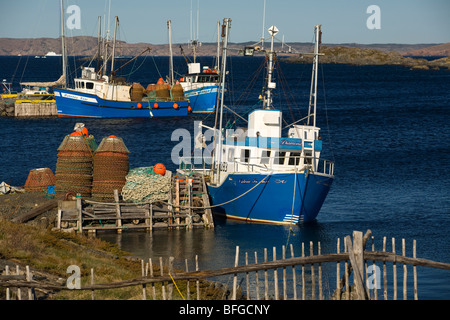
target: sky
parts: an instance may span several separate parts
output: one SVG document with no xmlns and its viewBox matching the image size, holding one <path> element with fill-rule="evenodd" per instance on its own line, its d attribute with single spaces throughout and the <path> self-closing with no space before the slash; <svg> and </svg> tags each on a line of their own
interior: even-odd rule
<svg viewBox="0 0 450 320">
<path fill-rule="evenodd" d="M 232 18 L 230 37 L 230 42 L 256 42 L 261 38 L 263 31 L 264 2 L 266 2 L 265 27 L 265 37 L 268 37 L 267 29 L 274 24 L 279 30 L 278 39 L 284 38 L 286 42 L 313 42 L 314 24 L 322 24 L 323 43 L 401 43 L 405 44 L 450 42 L 450 0 L 282 0 L 64 0 L 65 11 L 71 7 L 79 10 L 79 14 L 75 11 L 65 12 L 66 36 L 75 36 L 84 35 L 98 37 L 98 16 L 102 17 L 103 31 L 107 29 L 109 16 L 111 34 L 114 29 L 114 17 L 119 16 L 118 39 L 131 43 L 140 43 L 163 44 L 168 43 L 167 20 L 172 20 L 172 38 L 174 43 L 187 43 L 192 39 L 198 38 L 202 42 L 215 42 L 217 38 L 217 21 L 227 18 Z M 60 0 L 0 0 L 0 38 L 38 38 L 45 37 L 56 38 L 61 35 L 60 18 Z M 378 10 L 367 10 L 372 5 L 377 6 Z M 195 25 L 191 28 L 191 13 Z M 197 11 L 199 31 L 197 37 Z"/>
</svg>

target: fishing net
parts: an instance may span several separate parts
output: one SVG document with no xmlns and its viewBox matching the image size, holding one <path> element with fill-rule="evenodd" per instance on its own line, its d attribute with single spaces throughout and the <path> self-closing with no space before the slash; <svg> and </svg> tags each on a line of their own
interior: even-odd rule
<svg viewBox="0 0 450 320">
<path fill-rule="evenodd" d="M 126 177 L 126 183 L 122 190 L 122 196 L 124 201 L 131 202 L 147 202 L 168 201 L 171 184 L 171 177 L 172 175 L 170 171 L 166 171 L 164 176 L 157 174 L 153 171 L 153 166 L 149 167 L 144 167 L 132 169 Z"/>
</svg>

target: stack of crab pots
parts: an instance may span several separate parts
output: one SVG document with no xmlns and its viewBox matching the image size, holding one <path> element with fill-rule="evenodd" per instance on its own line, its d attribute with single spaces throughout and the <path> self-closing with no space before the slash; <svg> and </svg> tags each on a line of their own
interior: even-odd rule
<svg viewBox="0 0 450 320">
<path fill-rule="evenodd" d="M 114 201 L 114 190 L 117 190 L 120 194 L 126 182 L 126 177 L 129 171 L 129 151 L 121 138 L 111 135 L 111 136 L 104 138 L 98 147 L 94 155 L 93 178 L 92 197 L 94 200 L 107 202 Z"/>
<path fill-rule="evenodd" d="M 56 177 L 55 192 L 57 197 L 61 197 L 69 193 L 81 194 L 81 196 L 87 198 L 91 197 L 92 185 L 93 155 L 96 145 L 93 135 L 87 137 L 81 134 L 72 134 L 67 136 L 66 136 L 58 149 L 58 157 L 56 167 Z"/>
</svg>

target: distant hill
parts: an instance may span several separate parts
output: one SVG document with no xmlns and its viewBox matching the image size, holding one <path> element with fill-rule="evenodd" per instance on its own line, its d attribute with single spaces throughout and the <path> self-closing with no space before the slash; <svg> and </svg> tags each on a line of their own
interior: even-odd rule
<svg viewBox="0 0 450 320">
<path fill-rule="evenodd" d="M 429 69 L 437 70 L 441 68 L 445 68 L 450 69 L 450 58 L 447 57 L 430 61 L 426 59 L 420 58 L 406 57 L 395 51 L 384 52 L 380 50 L 363 48 L 352 48 L 339 46 L 333 47 L 322 46 L 320 52 L 324 54 L 320 59 L 321 63 L 360 65 L 398 65 L 408 67 L 412 69 L 428 70 Z M 287 58 L 286 61 L 293 63 L 312 63 L 312 55 L 298 55 Z"/>
<path fill-rule="evenodd" d="M 441 44 L 424 48 L 414 50 L 405 52 L 404 51 L 403 55 L 412 56 L 450 56 L 450 43 L 443 43 L 445 44 Z"/>
<path fill-rule="evenodd" d="M 61 53 L 61 42 L 60 38 L 44 38 L 28 39 L 6 38 L 0 38 L 0 55 L 44 55 L 49 52 Z M 347 47 L 352 48 L 375 49 L 384 52 L 389 52 L 393 51 L 411 56 L 430 55 L 449 55 L 450 44 L 366 44 L 347 43 L 343 44 L 325 44 L 329 47 Z M 68 55 L 85 56 L 94 56 L 97 51 L 97 38 L 85 36 L 66 37 L 67 49 Z M 129 44 L 119 40 L 116 45 L 118 55 L 134 56 L 139 54 L 149 46 L 152 50 L 152 55 L 157 56 L 169 56 L 169 49 L 167 44 L 159 45 L 144 43 Z M 198 50 L 198 56 L 212 56 L 216 55 L 217 49 L 215 43 L 204 43 Z M 303 52 L 310 52 L 313 46 L 311 43 L 289 43 L 293 50 Z M 230 43 L 230 47 L 237 50 L 230 50 L 230 54 L 234 55 L 238 54 L 238 50 L 250 45 L 255 42 L 248 42 L 246 43 Z M 182 46 L 186 55 L 191 55 L 191 51 L 186 44 L 173 44 L 173 49 L 174 55 L 181 55 L 180 45 Z M 280 49 L 281 44 L 277 44 L 277 49 Z M 284 45 L 284 49 L 287 50 L 288 46 Z"/>
</svg>

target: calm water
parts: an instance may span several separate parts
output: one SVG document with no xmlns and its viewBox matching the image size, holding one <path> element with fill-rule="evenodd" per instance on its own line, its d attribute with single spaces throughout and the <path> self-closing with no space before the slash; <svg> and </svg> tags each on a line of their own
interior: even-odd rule
<svg viewBox="0 0 450 320">
<path fill-rule="evenodd" d="M 358 67 L 338 65 L 325 65 L 320 68 L 318 126 L 322 128 L 325 158 L 336 160 L 336 178 L 316 222 L 293 227 L 263 225 L 218 221 L 215 230 L 170 231 L 140 232 L 108 233 L 100 237 L 119 244 L 121 248 L 143 258 L 174 257 L 181 264 L 199 254 L 200 269 L 211 269 L 233 266 L 235 247 L 240 245 L 241 263 L 244 258 L 243 252 L 249 252 L 251 264 L 256 250 L 261 262 L 264 248 L 268 248 L 270 260 L 273 246 L 277 246 L 277 257 L 281 258 L 281 246 L 293 243 L 296 255 L 301 253 L 301 242 L 320 241 L 323 253 L 335 253 L 337 237 L 343 238 L 354 230 L 372 230 L 377 250 L 381 250 L 382 238 L 388 237 L 387 251 L 392 251 L 391 238 L 396 237 L 396 252 L 401 252 L 401 239 L 406 238 L 407 255 L 412 256 L 412 241 L 417 239 L 417 257 L 450 263 L 450 169 L 450 71 L 411 71 L 403 67 L 381 66 Z M 0 118 L 1 137 L 0 144 L 1 155 L 0 180 L 15 185 L 23 185 L 31 169 L 45 167 L 55 170 L 58 146 L 78 121 L 84 122 L 99 144 L 103 137 L 113 134 L 123 138 L 130 151 L 130 167 L 150 166 L 162 161 L 171 171 L 177 168 L 170 160 L 171 150 L 179 141 L 171 141 L 171 133 L 179 127 L 193 131 L 193 120 L 205 120 L 208 124 L 213 122 L 213 116 L 196 116 L 182 119 L 53 119 L 26 119 Z M 60 63 L 58 58 L 37 59 L 24 57 L 0 57 L 0 77 L 9 80 L 14 76 L 14 81 L 53 81 L 60 76 Z M 240 100 L 241 94 L 249 85 L 252 89 L 246 103 L 239 105 L 237 109 L 245 114 L 257 101 L 263 79 L 253 75 L 261 63 L 261 58 L 231 58 L 230 71 L 234 78 L 230 84 L 227 105 Z M 304 116 L 308 101 L 310 66 L 280 63 L 287 84 L 282 85 L 279 76 L 277 95 L 289 86 L 296 98 L 297 105 L 288 105 L 277 97 L 274 103 L 285 110 L 285 120 L 289 123 Z M 450 272 L 418 267 L 419 299 L 450 299 Z M 145 85 L 167 75 L 168 59 L 164 58 L 139 59 L 133 67 L 123 69 L 129 80 L 140 82 Z M 179 72 L 185 73 L 184 59 L 175 58 L 175 65 Z M 79 67 L 81 61 L 71 58 L 71 64 Z M 330 283 L 334 285 L 332 270 L 327 275 Z M 212 59 L 202 58 L 206 64 L 212 65 Z M 408 269 L 408 277 L 412 276 L 412 269 Z M 399 281 L 403 274 L 399 267 Z"/>
</svg>

